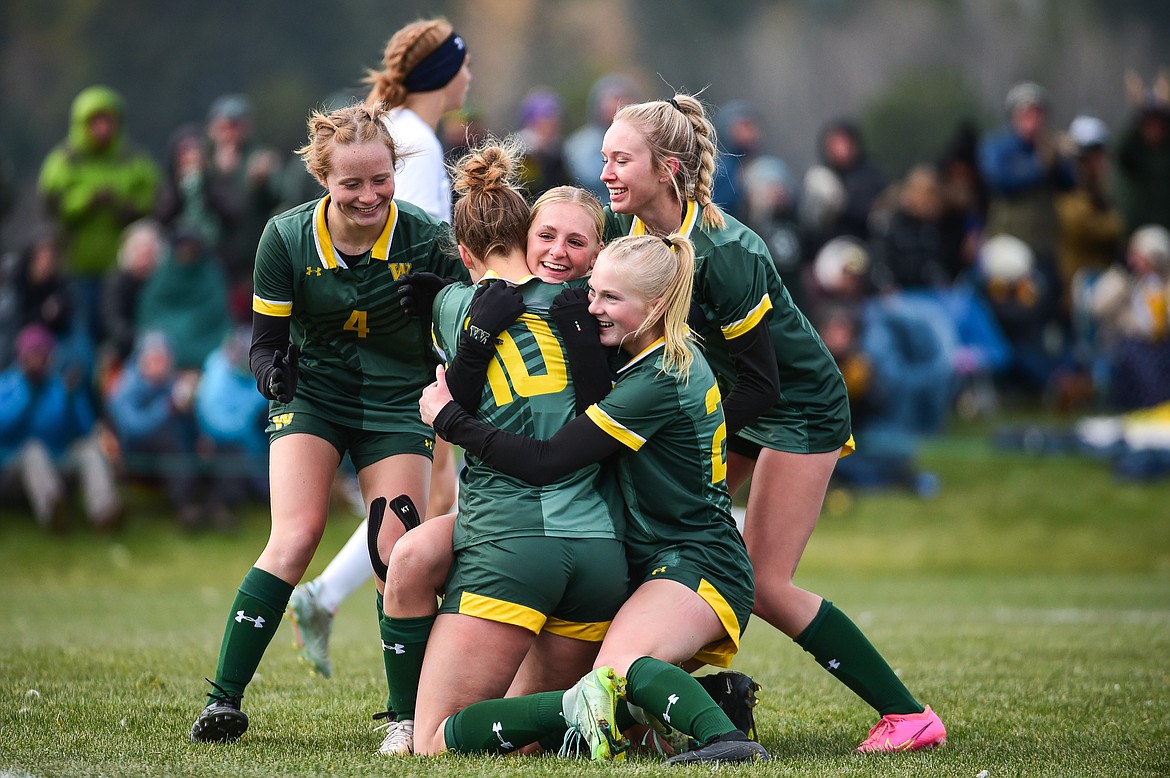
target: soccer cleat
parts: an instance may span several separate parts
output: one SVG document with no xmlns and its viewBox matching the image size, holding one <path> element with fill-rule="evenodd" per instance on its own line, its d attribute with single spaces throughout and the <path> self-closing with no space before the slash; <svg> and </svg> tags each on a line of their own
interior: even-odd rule
<svg viewBox="0 0 1170 778">
<path fill-rule="evenodd" d="M 701 763 L 722 763 L 768 761 L 771 757 L 767 750 L 760 744 L 751 740 L 741 730 L 735 730 L 729 733 L 719 736 L 701 747 L 677 755 L 666 760 L 667 765 L 683 765 Z"/>
<path fill-rule="evenodd" d="M 642 708 L 627 701 L 626 705 L 631 716 L 638 724 L 628 729 L 623 733 L 631 739 L 632 751 L 651 753 L 666 757 L 686 751 L 692 740 L 684 733 L 672 728 L 656 717 L 648 713 Z M 641 729 L 641 736 L 637 735 Z"/>
<path fill-rule="evenodd" d="M 946 730 L 941 720 L 927 705 L 922 713 L 910 714 L 887 714 L 871 729 L 866 740 L 855 749 L 860 753 L 887 752 L 898 752 L 932 748 L 946 744 Z"/>
<path fill-rule="evenodd" d="M 232 695 L 208 679 L 217 690 L 210 695 L 210 701 L 201 712 L 192 726 L 189 737 L 192 742 L 231 742 L 240 737 L 248 729 L 249 721 L 247 715 L 241 711 L 241 694 Z"/>
<path fill-rule="evenodd" d="M 723 671 L 696 679 L 709 695 L 724 712 L 736 728 L 747 735 L 750 740 L 758 740 L 753 710 L 758 704 L 757 693 L 762 687 L 750 677 L 737 671 Z"/>
<path fill-rule="evenodd" d="M 414 720 L 408 719 L 399 721 L 392 719 L 374 729 L 385 729 L 386 733 L 378 749 L 377 753 L 388 756 L 399 755 L 408 756 L 414 754 Z"/>
<path fill-rule="evenodd" d="M 293 626 L 296 646 L 301 660 L 310 666 L 313 671 L 326 678 L 331 677 L 332 669 L 329 653 L 329 641 L 333 623 L 334 615 L 320 603 L 318 592 L 321 585 L 319 581 L 315 580 L 295 587 L 288 604 L 288 613 Z"/>
<path fill-rule="evenodd" d="M 571 729 L 566 735 L 566 744 L 574 733 L 588 746 L 590 758 L 595 761 L 624 758 L 624 753 L 630 746 L 629 740 L 622 735 L 616 726 L 616 707 L 620 698 L 624 695 L 625 679 L 616 675 L 612 667 L 605 666 L 596 669 L 585 676 L 570 690 L 566 693 L 563 704 L 563 714 Z"/>
</svg>

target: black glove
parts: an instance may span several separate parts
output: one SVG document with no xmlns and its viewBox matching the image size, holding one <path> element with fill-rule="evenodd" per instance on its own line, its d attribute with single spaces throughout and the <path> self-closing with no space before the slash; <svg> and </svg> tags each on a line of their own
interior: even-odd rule
<svg viewBox="0 0 1170 778">
<path fill-rule="evenodd" d="M 445 278 L 429 272 L 410 273 L 404 277 L 397 290 L 399 304 L 407 315 L 416 318 L 431 318 L 435 298 L 442 289 L 458 280 L 452 278 Z"/>
<path fill-rule="evenodd" d="M 455 355 L 446 372 L 447 384 L 454 400 L 470 413 L 475 413 L 479 405 L 488 368 L 496 352 L 496 338 L 526 309 L 519 289 L 503 281 L 494 281 L 479 285 L 473 297 L 469 309 L 469 326 L 461 333 Z"/>
<path fill-rule="evenodd" d="M 283 403 L 290 403 L 294 397 L 298 376 L 298 362 L 299 350 L 295 344 L 290 344 L 286 353 L 278 350 L 274 351 L 272 361 L 265 372 L 264 381 L 260 391 L 266 398 Z"/>
<path fill-rule="evenodd" d="M 465 334 L 473 340 L 483 345 L 491 345 L 494 350 L 495 339 L 525 311 L 525 304 L 518 288 L 504 281 L 493 281 L 481 285 L 474 294 L 469 309 L 469 323 Z"/>
<path fill-rule="evenodd" d="M 549 311 L 550 315 L 560 332 L 576 394 L 576 411 L 578 415 L 591 405 L 605 397 L 612 387 L 606 351 L 599 341 L 600 327 L 595 317 L 588 312 L 589 301 L 587 289 L 567 288 L 555 297 Z"/>
</svg>

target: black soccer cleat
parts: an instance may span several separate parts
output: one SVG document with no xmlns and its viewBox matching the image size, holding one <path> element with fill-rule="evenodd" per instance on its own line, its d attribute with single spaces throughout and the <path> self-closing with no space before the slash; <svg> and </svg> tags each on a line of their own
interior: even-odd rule
<svg viewBox="0 0 1170 778">
<path fill-rule="evenodd" d="M 754 709 L 758 704 L 757 693 L 762 687 L 747 675 L 736 671 L 723 671 L 696 679 L 725 713 L 737 729 L 746 734 L 750 740 L 758 740 L 754 718 Z"/>
<path fill-rule="evenodd" d="M 699 748 L 678 754 L 666 760 L 667 765 L 682 765 L 704 763 L 729 763 L 769 761 L 771 757 L 767 750 L 759 743 L 749 740 L 742 731 L 736 730 L 713 739 Z"/>
<path fill-rule="evenodd" d="M 211 700 L 201 712 L 192 726 L 189 737 L 192 742 L 230 742 L 239 738 L 249 727 L 249 718 L 241 709 L 242 694 L 230 694 L 209 680 L 216 689 L 211 695 Z"/>
</svg>

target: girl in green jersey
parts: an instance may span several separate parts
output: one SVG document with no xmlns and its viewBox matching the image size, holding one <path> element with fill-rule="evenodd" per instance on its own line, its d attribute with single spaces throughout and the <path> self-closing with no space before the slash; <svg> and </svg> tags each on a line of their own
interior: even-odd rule
<svg viewBox="0 0 1170 778">
<path fill-rule="evenodd" d="M 331 482 L 344 453 L 351 454 L 367 506 L 376 496 L 405 494 L 425 510 L 433 433 L 417 419 L 416 399 L 429 378 L 433 362 L 429 332 L 394 304 L 399 279 L 413 270 L 466 276 L 454 253 L 449 228 L 410 204 L 394 202 L 394 169 L 398 156 L 380 108 L 353 106 L 327 114 L 315 113 L 309 120 L 309 141 L 299 152 L 307 167 L 329 194 L 270 219 L 257 248 L 251 364 L 260 392 L 271 400 L 270 425 L 271 532 L 267 545 L 240 586 L 228 617 L 212 692 L 189 733 L 193 741 L 232 741 L 245 732 L 249 718 L 239 709 L 243 694 L 280 622 L 294 585 L 303 577 L 325 529 Z M 378 543 L 383 560 L 404 530 L 400 522 L 385 522 Z"/>
<path fill-rule="evenodd" d="M 622 234 L 666 235 L 681 230 L 695 242 L 697 255 L 691 326 L 699 331 L 705 351 L 721 382 L 728 428 L 728 486 L 733 494 L 752 479 L 743 534 L 756 572 L 755 614 L 786 634 L 883 716 L 859 751 L 913 750 L 945 743 L 945 728 L 935 713 L 919 703 L 852 621 L 823 597 L 794 585 L 793 578 L 804 549 L 816 525 L 836 459 L 852 450 L 847 397 L 841 376 L 824 344 L 785 291 L 763 240 L 710 202 L 716 151 L 716 134 L 700 102 L 691 95 L 677 94 L 670 99 L 623 106 L 603 138 L 601 179 L 611 195 L 607 240 Z"/>
</svg>

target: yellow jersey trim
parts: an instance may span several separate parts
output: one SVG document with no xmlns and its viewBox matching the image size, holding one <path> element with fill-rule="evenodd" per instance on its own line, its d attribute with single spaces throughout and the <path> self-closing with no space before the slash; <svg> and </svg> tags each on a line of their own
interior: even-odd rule
<svg viewBox="0 0 1170 778">
<path fill-rule="evenodd" d="M 651 353 L 659 348 L 663 348 L 665 343 L 664 338 L 659 338 L 648 346 L 638 354 L 630 359 L 626 364 L 619 368 L 618 373 L 624 372 L 648 357 Z"/>
<path fill-rule="evenodd" d="M 320 263 L 324 269 L 337 269 L 341 264 L 333 245 L 326 218 L 330 195 L 326 195 L 319 202 L 315 209 L 313 224 L 313 235 Z M 393 236 L 398 217 L 398 209 L 395 202 L 391 200 L 387 221 L 382 231 L 371 249 L 371 260 L 387 261 Z"/>
<path fill-rule="evenodd" d="M 270 316 L 279 317 L 287 317 L 291 316 L 293 301 L 273 301 L 262 298 L 257 295 L 253 295 L 252 308 L 254 312 Z"/>
<path fill-rule="evenodd" d="M 627 447 L 634 451 L 638 451 L 645 443 L 646 439 L 638 435 L 615 420 L 603 411 L 596 405 L 591 405 L 584 413 L 601 429 Z"/>
<path fill-rule="evenodd" d="M 773 307 L 770 297 L 765 293 L 759 304 L 749 312 L 747 316 L 740 320 L 723 326 L 721 330 L 726 340 L 731 340 L 744 334 L 755 327 Z"/>
<path fill-rule="evenodd" d="M 695 201 L 688 200 L 685 209 L 681 225 L 676 231 L 684 236 L 689 238 L 692 230 L 698 222 L 698 218 L 701 211 Z M 645 224 L 639 217 L 635 216 L 632 222 L 629 236 L 640 236 L 650 234 Z"/>
</svg>

